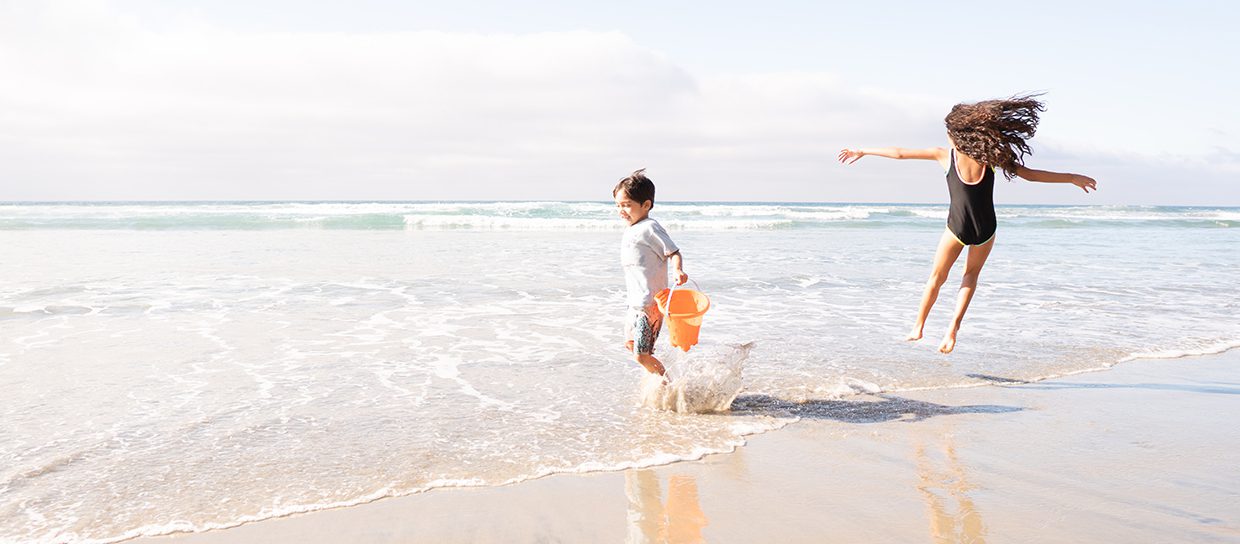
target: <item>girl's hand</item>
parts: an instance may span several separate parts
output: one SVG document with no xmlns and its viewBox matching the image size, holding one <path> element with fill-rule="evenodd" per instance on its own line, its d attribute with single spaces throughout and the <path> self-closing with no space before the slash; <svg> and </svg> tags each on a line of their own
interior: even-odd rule
<svg viewBox="0 0 1240 544">
<path fill-rule="evenodd" d="M 688 280 L 688 275 L 679 269 L 675 271 L 676 279 L 676 285 L 684 285 Z"/>
<path fill-rule="evenodd" d="M 855 162 L 865 155 L 863 151 L 850 149 L 842 149 L 838 155 L 838 159 L 841 164 L 847 165 Z"/>
<path fill-rule="evenodd" d="M 1096 191 L 1096 187 L 1097 183 L 1094 179 L 1084 175 L 1074 174 L 1071 181 L 1072 184 L 1079 187 L 1088 194 L 1091 190 Z"/>
</svg>

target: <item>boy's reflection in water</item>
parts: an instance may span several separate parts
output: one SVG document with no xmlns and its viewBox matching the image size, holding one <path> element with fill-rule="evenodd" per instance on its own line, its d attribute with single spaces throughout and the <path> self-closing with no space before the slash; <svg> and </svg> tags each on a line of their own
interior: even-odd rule
<svg viewBox="0 0 1240 544">
<path fill-rule="evenodd" d="M 696 482 L 692 477 L 685 475 L 674 475 L 669 477 L 666 504 L 662 500 L 659 478 L 653 470 L 640 469 L 625 471 L 625 487 L 628 504 L 628 531 L 626 542 L 631 544 L 644 543 L 667 543 L 671 544 L 704 542 L 702 531 L 708 521 L 699 504 Z"/>
</svg>

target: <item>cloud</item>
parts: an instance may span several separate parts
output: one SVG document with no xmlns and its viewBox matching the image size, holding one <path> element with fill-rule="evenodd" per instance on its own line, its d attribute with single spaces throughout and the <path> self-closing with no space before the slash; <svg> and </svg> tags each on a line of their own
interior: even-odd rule
<svg viewBox="0 0 1240 544">
<path fill-rule="evenodd" d="M 0 13 L 0 160 L 5 164 L 0 199 L 605 199 L 612 182 L 637 167 L 649 167 L 664 198 L 679 200 L 942 200 L 943 192 L 935 166 L 873 161 L 845 169 L 833 163 L 838 148 L 853 145 L 942 145 L 941 115 L 951 104 L 940 98 L 859 87 L 822 73 L 696 74 L 619 32 L 564 32 L 525 34 L 236 32 L 186 18 L 176 29 L 153 30 L 100 2 L 9 3 Z"/>
<path fill-rule="evenodd" d="M 640 165 L 686 178 L 745 179 L 799 175 L 821 167 L 834 151 L 822 145 L 829 134 L 878 135 L 876 127 L 909 117 L 908 112 L 819 74 L 780 74 L 698 77 L 622 34 L 577 32 L 512 35 L 484 35 L 425 32 L 373 34 L 315 33 L 241 33 L 195 24 L 170 32 L 153 32 L 97 3 L 55 4 L 43 12 L 5 13 L 13 31 L 0 40 L 0 66 L 9 77 L 0 89 L 5 161 L 12 177 L 0 198 L 597 198 L 611 180 Z"/>
</svg>

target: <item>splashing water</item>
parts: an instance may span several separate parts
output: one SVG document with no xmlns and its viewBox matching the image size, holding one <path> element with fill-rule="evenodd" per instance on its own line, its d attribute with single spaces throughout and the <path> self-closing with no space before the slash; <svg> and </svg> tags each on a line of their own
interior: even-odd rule
<svg viewBox="0 0 1240 544">
<path fill-rule="evenodd" d="M 669 381 L 652 374 L 647 374 L 643 379 L 641 387 L 641 403 L 644 407 L 681 413 L 711 413 L 728 411 L 733 401 L 742 390 L 742 366 L 755 342 L 701 346 L 691 353 L 679 353 L 670 357 L 665 362 Z"/>
</svg>

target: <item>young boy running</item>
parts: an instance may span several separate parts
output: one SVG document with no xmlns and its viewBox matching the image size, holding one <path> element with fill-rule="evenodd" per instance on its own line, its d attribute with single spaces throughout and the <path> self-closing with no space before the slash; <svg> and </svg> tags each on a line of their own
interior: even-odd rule
<svg viewBox="0 0 1240 544">
<path fill-rule="evenodd" d="M 665 370 L 661 362 L 653 356 L 654 345 L 662 325 L 662 315 L 656 304 L 654 295 L 667 287 L 668 261 L 672 264 L 678 286 L 689 280 L 682 268 L 682 258 L 678 248 L 661 225 L 648 216 L 654 204 L 655 186 L 641 168 L 622 180 L 612 189 L 619 216 L 628 224 L 621 241 L 621 263 L 624 270 L 627 291 L 625 325 L 626 348 L 633 354 L 635 360 L 651 373 L 664 375 Z"/>
</svg>

